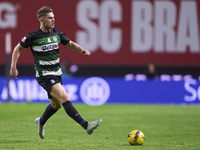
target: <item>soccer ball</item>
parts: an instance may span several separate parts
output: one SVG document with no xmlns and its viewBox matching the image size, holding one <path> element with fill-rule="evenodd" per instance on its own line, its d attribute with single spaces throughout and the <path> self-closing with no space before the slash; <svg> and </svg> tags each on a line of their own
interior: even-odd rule
<svg viewBox="0 0 200 150">
<path fill-rule="evenodd" d="M 144 143 L 145 139 L 145 135 L 139 130 L 135 130 L 131 131 L 128 135 L 128 141 L 130 145 L 142 145 Z"/>
</svg>

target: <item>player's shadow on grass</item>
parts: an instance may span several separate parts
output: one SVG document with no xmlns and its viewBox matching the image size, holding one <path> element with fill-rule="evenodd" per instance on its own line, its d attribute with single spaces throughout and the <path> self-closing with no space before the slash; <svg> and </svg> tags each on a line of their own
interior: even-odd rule
<svg viewBox="0 0 200 150">
<path fill-rule="evenodd" d="M 1 144 L 6 143 L 22 143 L 29 142 L 31 141 L 25 140 L 0 140 L 0 142 Z"/>
<path fill-rule="evenodd" d="M 130 145 L 129 143 L 127 144 L 123 144 L 120 146 L 127 147 L 125 146 L 130 147 L 141 147 L 142 146 L 143 147 L 148 145 Z"/>
</svg>

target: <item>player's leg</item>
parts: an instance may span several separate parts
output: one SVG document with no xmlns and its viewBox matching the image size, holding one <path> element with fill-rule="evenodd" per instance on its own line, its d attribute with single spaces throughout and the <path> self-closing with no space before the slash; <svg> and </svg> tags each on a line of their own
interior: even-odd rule
<svg viewBox="0 0 200 150">
<path fill-rule="evenodd" d="M 86 131 L 86 133 L 91 134 L 95 128 L 96 129 L 99 126 L 102 121 L 101 119 L 93 122 L 88 122 L 83 119 L 74 107 L 71 102 L 66 92 L 61 84 L 59 82 L 61 81 L 54 78 L 56 83 L 54 85 L 48 84 L 45 83 L 52 83 L 50 82 L 46 82 L 48 79 L 45 78 L 45 81 L 44 79 L 38 80 L 41 86 L 47 91 L 49 99 L 50 99 L 51 103 L 51 104 L 48 105 L 45 111 L 41 117 L 36 118 L 35 122 L 38 124 L 38 132 L 41 138 L 43 139 L 45 134 L 44 131 L 44 125 L 49 118 L 59 109 L 63 106 L 67 114 L 83 127 Z"/>
<path fill-rule="evenodd" d="M 42 116 L 37 118 L 36 118 L 35 122 L 36 122 L 37 125 L 38 123 L 38 133 L 41 138 L 44 139 L 45 133 L 44 129 L 46 121 L 55 113 L 57 112 L 57 111 L 59 108 L 57 106 L 58 109 L 52 108 L 54 107 L 51 106 L 56 106 L 55 103 L 56 99 L 52 97 L 50 100 L 51 102 L 46 108 Z"/>
<path fill-rule="evenodd" d="M 51 91 L 51 95 L 59 101 L 58 106 L 61 102 L 67 114 L 78 123 L 85 129 L 87 134 L 92 134 L 94 129 L 95 129 L 99 126 L 102 121 L 102 119 L 100 119 L 96 121 L 92 122 L 88 122 L 83 119 L 75 108 L 72 104 L 65 90 L 61 84 L 59 83 L 53 85 Z"/>
<path fill-rule="evenodd" d="M 51 103 L 51 104 L 48 105 L 45 110 L 43 114 L 40 118 L 40 124 L 43 125 L 44 125 L 49 118 L 55 113 L 56 113 L 59 108 L 57 109 L 56 109 L 53 107 L 51 106 L 53 106 L 52 103 L 52 102 Z M 53 99 L 55 98 L 50 98 Z M 52 100 L 49 100 L 51 101 L 52 101 Z"/>
<path fill-rule="evenodd" d="M 40 124 L 43 125 L 44 125 L 47 120 L 56 112 L 57 112 L 57 110 L 62 106 L 58 107 L 56 104 L 57 104 L 56 100 L 55 100 L 54 99 L 50 94 L 51 88 L 53 84 L 59 82 L 54 76 L 48 76 L 44 77 L 38 77 L 37 80 L 40 85 L 45 89 L 51 102 L 52 103 L 48 105 L 45 110 L 43 114 L 40 118 Z M 52 98 L 53 100 L 51 100 Z M 54 104 L 54 100 L 55 102 Z"/>
<path fill-rule="evenodd" d="M 55 102 L 55 108 L 56 106 L 59 107 L 62 103 L 62 105 L 64 108 L 67 114 L 78 123 L 85 129 L 87 128 L 88 122 L 84 120 L 72 104 L 65 90 L 61 84 L 59 83 L 55 84 L 54 84 L 51 89 L 51 93 L 50 94 L 57 100 L 59 100 Z"/>
</svg>

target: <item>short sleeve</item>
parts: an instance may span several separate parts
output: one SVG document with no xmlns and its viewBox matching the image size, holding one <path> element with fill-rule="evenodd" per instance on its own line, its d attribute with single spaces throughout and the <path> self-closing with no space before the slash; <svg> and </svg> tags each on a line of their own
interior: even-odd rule
<svg viewBox="0 0 200 150">
<path fill-rule="evenodd" d="M 20 42 L 20 45 L 25 48 L 27 48 L 32 45 L 32 37 L 31 33 L 29 33 L 23 38 L 22 39 Z"/>
<path fill-rule="evenodd" d="M 67 37 L 65 35 L 61 30 L 60 32 L 60 36 L 61 44 L 66 45 L 70 42 L 70 39 Z"/>
</svg>

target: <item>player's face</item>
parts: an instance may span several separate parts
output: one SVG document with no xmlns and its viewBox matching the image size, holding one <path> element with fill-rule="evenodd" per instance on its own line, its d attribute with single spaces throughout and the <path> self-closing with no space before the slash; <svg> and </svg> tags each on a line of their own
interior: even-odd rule
<svg viewBox="0 0 200 150">
<path fill-rule="evenodd" d="M 51 13 L 47 13 L 46 16 L 45 15 L 43 22 L 44 20 L 43 24 L 44 22 L 44 27 L 48 30 L 52 29 L 53 27 L 54 29 L 55 24 L 55 20 L 53 12 L 49 12 Z"/>
</svg>

